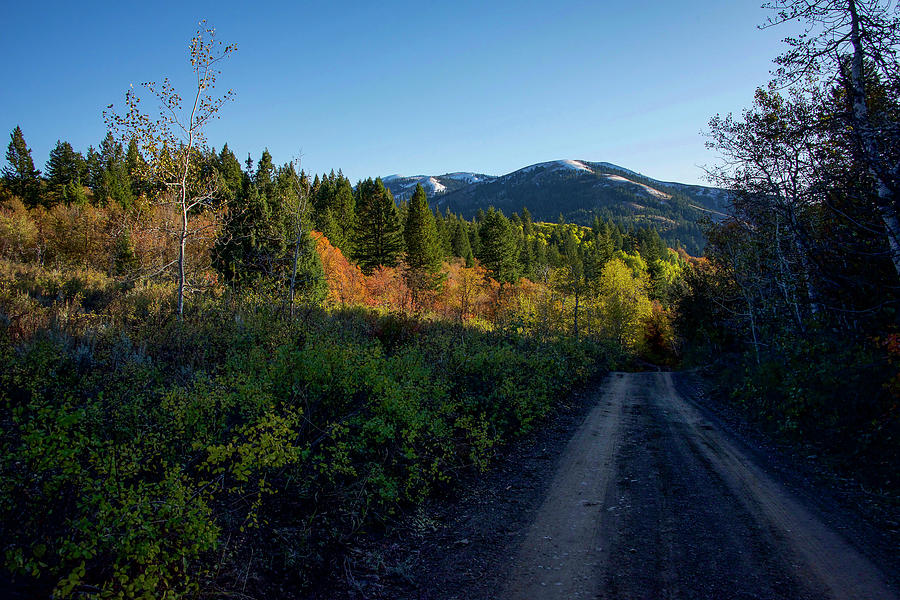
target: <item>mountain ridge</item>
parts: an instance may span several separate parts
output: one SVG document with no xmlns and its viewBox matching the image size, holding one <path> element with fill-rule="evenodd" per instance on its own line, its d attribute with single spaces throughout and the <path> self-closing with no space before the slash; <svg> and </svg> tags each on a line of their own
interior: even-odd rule
<svg viewBox="0 0 900 600">
<path fill-rule="evenodd" d="M 572 159 L 559 159 L 526 166 L 501 176 L 470 172 L 458 172 L 441 175 L 389 176 L 382 180 L 398 201 L 408 200 L 417 184 L 423 184 L 433 209 L 448 210 L 471 219 L 491 205 L 509 215 L 526 207 L 536 221 L 554 222 L 560 219 L 577 224 L 590 225 L 595 217 L 614 222 L 623 227 L 654 227 L 665 241 L 674 247 L 681 246 L 692 253 L 700 253 L 705 243 L 699 221 L 705 218 L 716 222 L 727 217 L 729 206 L 729 192 L 713 187 L 662 181 L 612 163 Z"/>
</svg>

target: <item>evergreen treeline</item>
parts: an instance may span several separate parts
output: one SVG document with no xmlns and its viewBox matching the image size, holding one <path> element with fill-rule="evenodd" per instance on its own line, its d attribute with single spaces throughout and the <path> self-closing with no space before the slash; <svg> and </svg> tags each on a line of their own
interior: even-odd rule
<svg viewBox="0 0 900 600">
<path fill-rule="evenodd" d="M 378 268 L 406 264 L 416 287 L 434 288 L 441 261 L 458 258 L 470 266 L 477 257 L 496 281 L 514 283 L 520 277 L 547 282 L 549 271 L 572 265 L 589 278 L 598 276 L 603 265 L 617 254 L 638 254 L 649 267 L 656 299 L 665 300 L 663 269 L 658 263 L 673 260 L 657 230 L 651 227 L 625 228 L 612 220 L 595 216 L 590 227 L 564 223 L 535 223 L 526 207 L 508 217 L 498 210 L 479 211 L 471 221 L 450 212 L 431 212 L 423 189 L 419 185 L 409 202 L 397 203 L 380 179 L 360 181 L 354 185 L 339 171 L 311 178 L 305 173 L 296 173 L 292 164 L 277 166 L 266 149 L 255 163 L 249 155 L 242 165 L 227 144 L 218 153 L 214 148 L 198 156 L 198 170 L 215 174 L 217 196 L 227 211 L 213 249 L 211 264 L 226 282 L 237 284 L 263 276 L 284 279 L 290 269 L 298 221 L 308 223 L 300 243 L 301 277 L 311 298 L 323 298 L 321 264 L 317 264 L 308 233 L 310 228 L 319 231 L 367 274 Z M 99 144 L 99 152 L 89 147 L 86 158 L 67 142 L 58 141 L 47 162 L 44 176 L 36 168 L 20 127 L 11 133 L 3 179 L 8 190 L 23 200 L 26 206 L 50 209 L 57 205 L 116 206 L 127 211 L 154 194 L 144 176 L 144 159 L 134 141 L 125 147 L 110 134 Z"/>
<path fill-rule="evenodd" d="M 705 217 L 722 215 L 709 212 L 723 210 L 725 194 L 709 188 L 669 185 L 599 163 L 587 163 L 593 172 L 537 166 L 532 170 L 525 170 L 478 184 L 444 192 L 440 197 L 440 204 L 468 218 L 474 218 L 480 208 L 492 205 L 508 215 L 526 205 L 538 221 L 556 221 L 561 214 L 569 222 L 591 227 L 595 217 L 614 223 L 622 229 L 651 228 L 657 230 L 669 247 L 683 248 L 692 255 L 700 255 L 705 243 L 703 231 L 698 222 Z M 663 198 L 649 194 L 635 184 L 643 184 L 668 196 Z M 611 182 L 607 176 L 620 176 L 634 183 Z"/>
</svg>

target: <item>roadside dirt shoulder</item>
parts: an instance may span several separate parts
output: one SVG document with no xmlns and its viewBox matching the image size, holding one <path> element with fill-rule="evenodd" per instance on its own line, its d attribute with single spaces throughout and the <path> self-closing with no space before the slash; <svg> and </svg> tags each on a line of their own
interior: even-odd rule
<svg viewBox="0 0 900 600">
<path fill-rule="evenodd" d="M 598 390 L 602 388 L 603 378 L 599 378 L 560 403 L 559 412 L 544 426 L 506 448 L 489 472 L 468 474 L 456 483 L 452 494 L 428 501 L 415 513 L 391 524 L 387 533 L 374 533 L 357 540 L 343 565 L 334 565 L 331 578 L 310 595 L 311 599 L 474 600 L 495 598 L 507 577 L 511 559 L 524 540 L 556 473 L 563 450 L 598 401 Z"/>
</svg>

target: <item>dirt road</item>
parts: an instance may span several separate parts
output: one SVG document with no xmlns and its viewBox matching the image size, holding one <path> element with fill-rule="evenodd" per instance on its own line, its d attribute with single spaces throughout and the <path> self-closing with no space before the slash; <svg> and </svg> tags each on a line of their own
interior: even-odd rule
<svg viewBox="0 0 900 600">
<path fill-rule="evenodd" d="M 884 575 L 850 537 L 827 526 L 810 502 L 788 489 L 737 442 L 682 397 L 668 373 L 612 374 L 604 385 L 597 404 L 566 447 L 546 495 L 513 558 L 497 596 L 507 599 L 624 598 L 895 599 L 899 597 Z"/>
</svg>

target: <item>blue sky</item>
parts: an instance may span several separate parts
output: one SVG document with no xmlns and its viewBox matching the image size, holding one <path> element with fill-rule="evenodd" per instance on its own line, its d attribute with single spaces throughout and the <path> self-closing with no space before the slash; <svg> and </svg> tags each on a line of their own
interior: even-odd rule
<svg viewBox="0 0 900 600">
<path fill-rule="evenodd" d="M 0 40 L 0 81 L 0 129 L 5 137 L 18 124 L 22 127 L 36 163 L 41 169 L 57 139 L 67 140 L 82 152 L 106 135 L 101 112 L 110 103 L 120 104 L 128 85 L 169 76 L 186 90 L 189 83 L 188 43 L 200 19 L 207 18 L 223 41 L 238 44 L 238 52 L 224 64 L 219 86 L 235 89 L 235 99 L 207 131 L 211 145 L 229 144 L 243 162 L 248 152 L 256 159 L 266 146 L 279 164 L 302 152 L 303 167 L 315 173 L 340 168 L 352 179 L 397 173 L 406 175 L 469 171 L 499 175 L 536 162 L 564 158 L 612 162 L 660 179 L 703 184 L 702 166 L 716 163 L 700 134 L 713 114 L 739 111 L 751 103 L 754 88 L 765 83 L 787 30 L 757 30 L 767 15 L 756 0 L 589 2 L 293 2 L 271 3 L 213 2 L 170 3 L 20 2 L 4 7 L 5 28 Z"/>
</svg>

